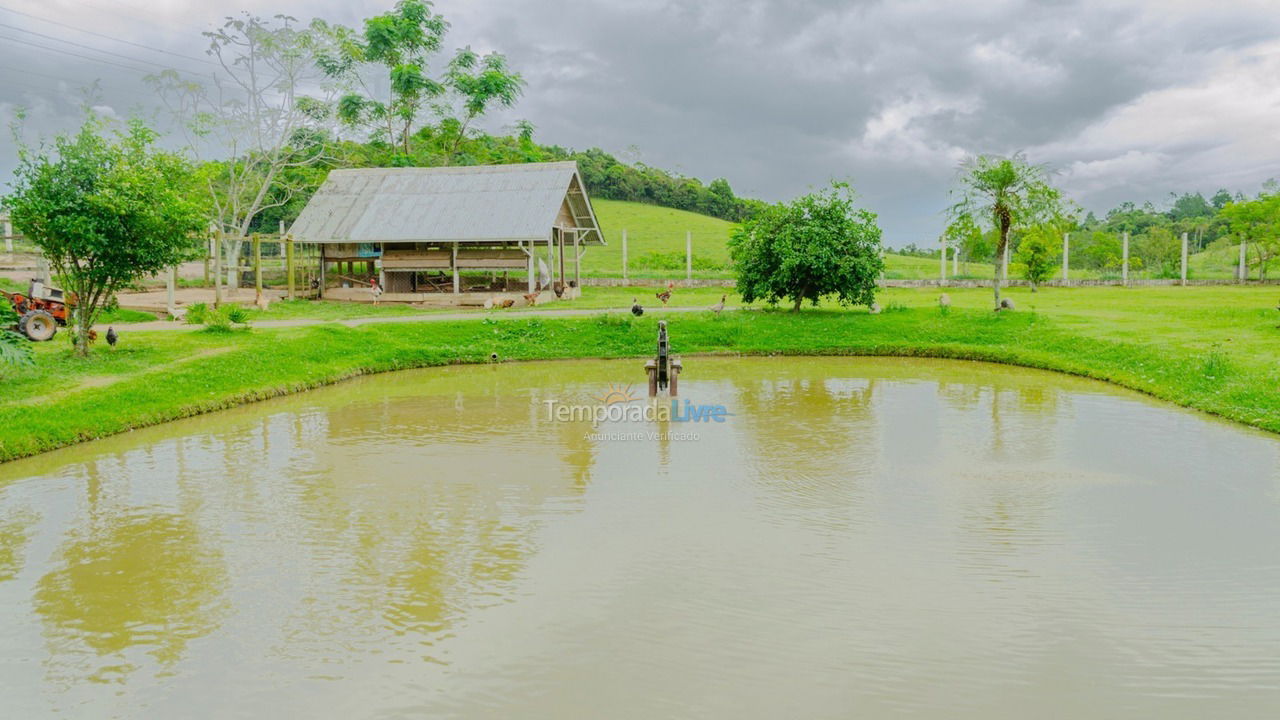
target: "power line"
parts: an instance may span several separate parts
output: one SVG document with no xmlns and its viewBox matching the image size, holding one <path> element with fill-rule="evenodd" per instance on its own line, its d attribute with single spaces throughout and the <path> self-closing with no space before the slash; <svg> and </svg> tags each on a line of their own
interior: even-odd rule
<svg viewBox="0 0 1280 720">
<path fill-rule="evenodd" d="M 132 62 L 146 63 L 164 69 L 170 69 L 171 66 L 97 48 L 72 41 L 41 33 L 16 26 L 0 23 L 0 27 L 25 33 L 56 42 L 123 59 Z"/>
<path fill-rule="evenodd" d="M 0 5 L 0 10 L 34 19 L 43 22 L 59 26 L 83 33 L 147 50 L 182 58 L 193 61 L 216 66 L 218 64 L 207 58 L 200 58 L 170 51 L 160 48 L 153 47 L 97 32 L 76 27 L 59 21 L 51 20 Z"/>
<path fill-rule="evenodd" d="M 101 58 L 97 58 L 54 47 L 49 47 L 18 38 L 6 37 L 0 34 L 0 39 L 18 43 L 45 50 L 59 53 L 121 68 L 134 72 L 143 74 L 147 74 L 151 71 L 145 69 L 129 66 L 119 63 Z"/>
<path fill-rule="evenodd" d="M 66 83 L 83 88 L 96 87 L 113 93 L 129 95 L 135 98 L 154 100 L 154 97 L 131 90 L 126 90 L 116 86 L 107 86 L 100 83 L 100 78 L 86 84 L 80 80 L 5 65 L 0 65 L 0 70 L 14 73 L 20 78 L 24 76 L 32 76 Z M 7 77 L 5 82 L 14 82 L 14 75 Z M 44 87 L 40 88 L 47 91 L 49 87 Z M 37 87 L 29 83 L 28 87 Z"/>
</svg>

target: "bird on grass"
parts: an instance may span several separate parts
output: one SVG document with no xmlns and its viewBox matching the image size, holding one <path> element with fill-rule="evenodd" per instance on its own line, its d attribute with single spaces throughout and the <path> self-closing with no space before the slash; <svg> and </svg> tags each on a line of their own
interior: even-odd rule
<svg viewBox="0 0 1280 720">
<path fill-rule="evenodd" d="M 631 312 L 634 316 L 639 317 L 643 315 L 644 311 L 643 307 L 639 304 L 637 299 L 633 297 L 633 303 L 631 307 Z"/>
<path fill-rule="evenodd" d="M 529 306 L 534 306 L 539 295 L 541 291 L 536 291 L 532 293 L 524 294 L 523 297 L 527 302 Z"/>
<path fill-rule="evenodd" d="M 513 298 L 505 298 L 501 299 L 498 306 L 503 309 L 510 308 L 514 305 L 515 301 Z"/>
<path fill-rule="evenodd" d="M 674 287 L 674 282 L 669 281 L 667 285 L 667 289 L 663 292 L 655 294 L 655 297 L 660 300 L 665 307 L 672 295 Z"/>
<path fill-rule="evenodd" d="M 106 339 L 109 346 L 114 348 L 118 341 L 119 335 L 115 332 L 113 327 L 109 327 L 106 335 Z"/>
<path fill-rule="evenodd" d="M 722 295 L 721 300 L 709 309 L 718 316 L 725 308 L 725 302 L 728 295 Z"/>
</svg>

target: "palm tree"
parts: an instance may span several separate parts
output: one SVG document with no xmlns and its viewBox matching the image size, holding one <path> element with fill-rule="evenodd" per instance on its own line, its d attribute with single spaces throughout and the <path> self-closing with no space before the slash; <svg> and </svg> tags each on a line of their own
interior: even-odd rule
<svg viewBox="0 0 1280 720">
<path fill-rule="evenodd" d="M 997 230 L 998 240 L 993 287 L 996 307 L 1000 305 L 1001 281 L 1010 234 L 1013 229 L 1027 227 L 1059 215 L 1061 211 L 1060 193 L 1049 184 L 1045 167 L 1029 163 L 1021 152 L 1011 156 L 981 155 L 967 159 L 961 165 L 952 194 L 956 201 L 948 211 L 952 225 L 967 223 L 989 224 Z"/>
</svg>

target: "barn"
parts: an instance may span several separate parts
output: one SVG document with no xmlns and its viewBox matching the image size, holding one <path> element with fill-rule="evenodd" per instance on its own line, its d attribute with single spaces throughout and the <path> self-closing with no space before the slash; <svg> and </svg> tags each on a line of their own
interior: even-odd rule
<svg viewBox="0 0 1280 720">
<path fill-rule="evenodd" d="M 369 277 L 378 277 L 384 290 L 382 301 L 460 304 L 501 296 L 520 300 L 525 293 L 539 293 L 538 303 L 553 297 L 574 298 L 580 289 L 580 264 L 587 247 L 605 243 L 575 162 L 560 162 L 458 167 L 350 169 L 332 171 L 289 230 L 294 242 L 314 244 L 320 248 L 320 293 L 329 299 L 370 300 Z"/>
</svg>

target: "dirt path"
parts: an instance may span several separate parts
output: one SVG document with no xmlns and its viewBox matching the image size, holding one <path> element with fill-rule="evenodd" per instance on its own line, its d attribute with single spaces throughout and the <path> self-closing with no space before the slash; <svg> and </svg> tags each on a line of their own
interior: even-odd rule
<svg viewBox="0 0 1280 720">
<path fill-rule="evenodd" d="M 487 317 L 520 319 L 524 318 L 583 317 L 615 313 L 630 313 L 629 308 L 596 308 L 590 309 L 535 310 L 485 312 L 479 311 L 441 312 L 418 315 L 392 316 L 380 316 L 339 320 L 321 319 L 262 320 L 253 322 L 251 327 L 264 329 L 300 327 L 327 324 L 336 324 L 348 327 L 381 324 L 466 320 Z M 119 332 L 186 331 L 200 330 L 202 326 L 169 321 L 158 321 L 120 325 Z M 680 307 L 660 309 L 647 309 L 647 314 L 658 315 L 709 311 L 704 307 Z M 105 332 L 106 327 L 94 326 L 100 334 Z M 735 310 L 727 307 L 726 311 Z"/>
</svg>

